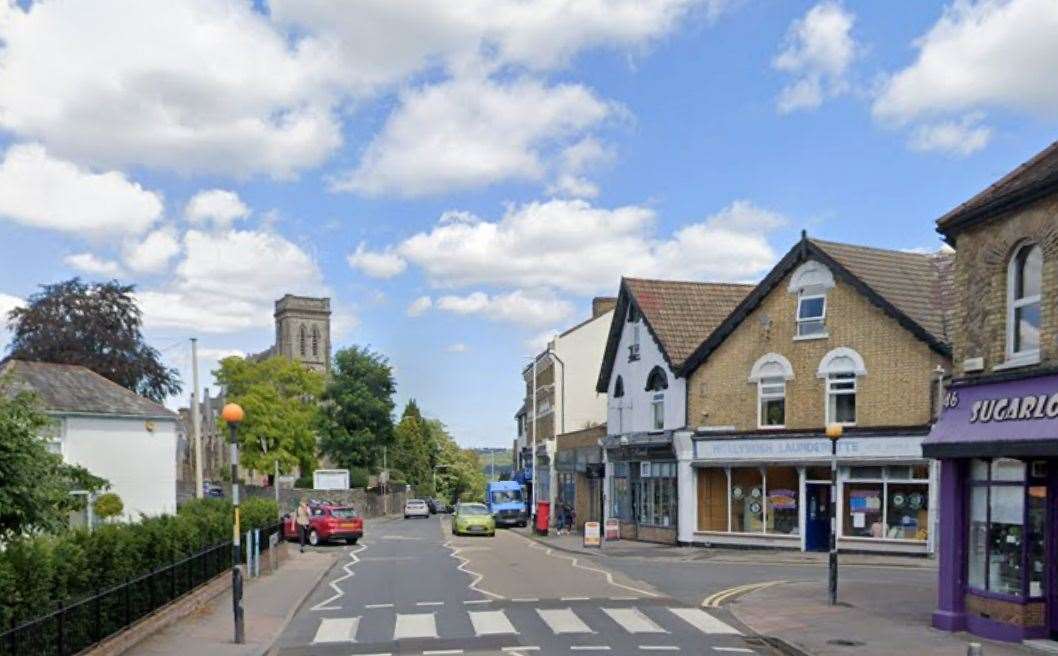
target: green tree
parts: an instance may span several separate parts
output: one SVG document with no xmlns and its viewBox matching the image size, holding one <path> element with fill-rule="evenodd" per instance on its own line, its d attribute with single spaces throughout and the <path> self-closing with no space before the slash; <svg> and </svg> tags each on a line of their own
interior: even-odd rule
<svg viewBox="0 0 1058 656">
<path fill-rule="evenodd" d="M 42 286 L 42 291 L 30 296 L 25 307 L 16 308 L 8 313 L 8 325 L 13 334 L 9 349 L 11 357 L 26 360 L 81 365 L 130 390 L 159 402 L 182 389 L 177 371 L 163 365 L 158 351 L 146 344 L 141 333 L 142 314 L 133 297 L 134 287 L 112 281 L 104 283 L 84 283 L 78 277 L 67 281 Z"/>
<path fill-rule="evenodd" d="M 42 435 L 49 427 L 50 419 L 39 410 L 31 394 L 11 394 L 8 385 L 0 380 L 0 543 L 24 533 L 56 531 L 66 526 L 71 511 L 78 509 L 84 504 L 83 499 L 69 495 L 75 489 L 93 491 L 110 486 L 105 480 L 92 475 L 84 468 L 65 464 L 60 456 L 49 451 L 47 444 Z"/>
<path fill-rule="evenodd" d="M 121 515 L 124 509 L 124 505 L 120 496 L 114 493 L 106 493 L 97 497 L 93 503 L 93 510 L 96 515 L 105 520 Z"/>
<path fill-rule="evenodd" d="M 393 444 L 393 419 L 395 384 L 391 366 L 386 358 L 365 348 L 356 346 L 340 350 L 335 354 L 331 378 L 324 393 L 320 425 L 320 451 L 340 467 L 350 469 L 361 467 L 376 471 L 382 460 L 382 450 Z"/>
<path fill-rule="evenodd" d="M 239 428 L 240 463 L 245 467 L 271 475 L 277 462 L 281 473 L 291 472 L 296 465 L 304 476 L 312 472 L 316 462 L 316 432 L 319 422 L 319 400 L 325 388 L 325 380 L 322 374 L 290 359 L 275 357 L 258 362 L 236 357 L 222 359 L 219 369 L 214 372 L 217 382 L 225 387 L 227 400 L 242 405 L 246 416 Z"/>
<path fill-rule="evenodd" d="M 433 452 L 431 434 L 413 398 L 407 403 L 401 420 L 394 430 L 393 466 L 402 471 L 407 478 L 407 482 L 418 488 L 420 494 L 433 495 L 431 453 Z"/>
<path fill-rule="evenodd" d="M 438 465 L 437 472 L 437 487 L 436 494 L 451 501 L 483 501 L 486 482 L 478 456 L 472 449 L 461 449 L 449 433 L 443 423 L 435 419 L 427 419 L 426 424 L 434 444 L 436 444 Z"/>
</svg>

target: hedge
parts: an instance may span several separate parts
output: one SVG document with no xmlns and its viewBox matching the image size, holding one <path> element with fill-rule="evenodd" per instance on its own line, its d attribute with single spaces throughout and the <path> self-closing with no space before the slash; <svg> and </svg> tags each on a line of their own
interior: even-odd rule
<svg viewBox="0 0 1058 656">
<path fill-rule="evenodd" d="M 207 547 L 232 539 L 232 509 L 229 502 L 219 499 L 195 499 L 183 505 L 175 516 L 146 517 L 135 523 L 101 525 L 94 530 L 72 529 L 58 534 L 23 537 L 3 545 L 0 555 L 0 630 L 47 613 L 61 602 L 69 602 L 171 563 Z M 241 529 L 264 528 L 275 524 L 278 516 L 275 502 L 262 499 L 247 499 L 241 506 Z"/>
</svg>

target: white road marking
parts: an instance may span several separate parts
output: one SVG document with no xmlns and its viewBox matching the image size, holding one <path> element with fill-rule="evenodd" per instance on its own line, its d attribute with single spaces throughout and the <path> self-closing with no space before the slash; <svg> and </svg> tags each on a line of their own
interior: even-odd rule
<svg viewBox="0 0 1058 656">
<path fill-rule="evenodd" d="M 540 544 L 531 538 L 521 535 L 517 533 L 513 533 L 529 543 L 529 547 L 545 551 L 547 555 L 571 561 L 572 566 L 584 570 L 602 574 L 610 585 L 628 590 L 645 596 L 654 597 L 659 597 L 657 593 L 616 582 L 613 577 L 612 573 L 597 568 L 581 565 L 578 558 L 566 555 L 556 553 L 550 548 Z"/>
<path fill-rule="evenodd" d="M 309 609 L 313 611 L 334 610 L 340 610 L 342 606 L 332 606 L 331 603 L 343 597 L 345 593 L 337 584 L 354 576 L 353 572 L 350 568 L 356 565 L 360 560 L 358 554 L 368 548 L 368 544 L 362 544 L 358 549 L 349 551 L 349 555 L 351 562 L 345 564 L 342 568 L 345 574 L 329 582 L 329 586 L 335 591 L 334 595 Z"/>
<path fill-rule="evenodd" d="M 711 647 L 715 651 L 721 652 L 736 653 L 745 653 L 754 654 L 756 653 L 753 649 L 734 647 Z"/>
<path fill-rule="evenodd" d="M 667 633 L 667 631 L 658 625 L 637 608 L 603 608 L 602 610 L 609 616 L 619 625 L 630 633 Z"/>
<path fill-rule="evenodd" d="M 445 602 L 441 601 L 436 602 L 417 602 L 416 606 L 443 606 Z"/>
<path fill-rule="evenodd" d="M 463 654 L 465 650 L 459 649 L 450 649 L 448 650 L 425 650 L 422 652 L 423 656 L 433 656 L 452 655 Z"/>
<path fill-rule="evenodd" d="M 566 602 L 573 601 L 589 601 L 591 597 L 585 597 L 574 596 L 570 597 L 560 597 L 560 601 Z"/>
<path fill-rule="evenodd" d="M 510 600 L 513 602 L 538 602 L 540 598 L 515 598 Z"/>
<path fill-rule="evenodd" d="M 605 645 L 572 645 L 569 649 L 576 651 L 610 651 L 612 647 Z"/>
<path fill-rule="evenodd" d="M 504 652 L 509 652 L 514 653 L 526 651 L 539 651 L 541 647 L 537 646 L 510 646 L 506 647 L 502 647 L 501 650 Z"/>
<path fill-rule="evenodd" d="M 492 603 L 493 600 L 487 599 L 480 599 L 478 600 L 467 600 L 463 602 L 465 605 L 469 605 L 484 604 Z"/>
<path fill-rule="evenodd" d="M 674 608 L 667 609 L 671 612 L 700 631 L 707 634 L 730 634 L 739 635 L 740 631 L 717 619 L 703 610 L 696 608 Z"/>
<path fill-rule="evenodd" d="M 517 634 L 517 632 L 503 611 L 498 610 L 496 611 L 491 611 L 469 612 L 470 618 L 475 631 L 476 636 L 506 634 Z"/>
<path fill-rule="evenodd" d="M 391 603 L 380 603 L 378 604 L 369 604 L 365 605 L 365 609 L 372 609 L 391 608 L 395 605 Z"/>
<path fill-rule="evenodd" d="M 576 633 L 594 633 L 570 608 L 563 609 L 536 609 L 537 613 L 541 618 L 555 634 Z"/>
<path fill-rule="evenodd" d="M 410 638 L 438 638 L 434 613 L 426 613 L 424 614 L 397 614 L 393 641 Z"/>
<path fill-rule="evenodd" d="M 666 645 L 640 645 L 639 648 L 640 650 L 651 651 L 679 651 L 680 647 L 676 646 Z"/>
<path fill-rule="evenodd" d="M 321 619 L 319 626 L 312 643 L 354 642 L 360 617 L 352 617 L 350 618 L 327 618 Z"/>
</svg>

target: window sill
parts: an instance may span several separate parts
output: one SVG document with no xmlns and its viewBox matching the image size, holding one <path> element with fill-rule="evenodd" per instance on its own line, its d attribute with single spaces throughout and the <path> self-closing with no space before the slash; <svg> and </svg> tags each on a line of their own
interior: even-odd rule
<svg viewBox="0 0 1058 656">
<path fill-rule="evenodd" d="M 758 425 L 758 430 L 781 430 L 787 427 L 784 425 Z"/>
<path fill-rule="evenodd" d="M 829 338 L 829 334 L 825 332 L 823 333 L 808 335 L 796 335 L 792 337 L 793 341 L 807 341 L 821 339 L 825 339 Z"/>
<path fill-rule="evenodd" d="M 1000 371 L 1035 365 L 1040 363 L 1039 352 L 1033 354 L 1011 358 L 1001 363 L 997 364 L 992 367 L 993 371 Z"/>
</svg>

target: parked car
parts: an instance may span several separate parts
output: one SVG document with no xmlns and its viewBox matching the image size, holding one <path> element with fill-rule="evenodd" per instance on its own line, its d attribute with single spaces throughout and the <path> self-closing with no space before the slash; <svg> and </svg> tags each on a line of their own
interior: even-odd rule
<svg viewBox="0 0 1058 656">
<path fill-rule="evenodd" d="M 363 520 L 358 511 L 350 506 L 344 506 L 322 503 L 310 505 L 310 521 L 307 539 L 308 543 L 313 546 L 335 540 L 342 540 L 351 545 L 356 544 L 358 540 L 363 534 Z M 284 539 L 299 540 L 294 514 L 286 514 L 283 519 L 283 527 Z"/>
<path fill-rule="evenodd" d="M 421 499 L 408 499 L 405 504 L 404 509 L 404 518 L 407 519 L 411 517 L 420 517 L 429 518 L 430 512 L 426 502 Z"/>
<path fill-rule="evenodd" d="M 431 514 L 443 514 L 451 511 L 450 510 L 449 505 L 440 499 L 435 498 L 431 498 L 426 501 Z"/>
<path fill-rule="evenodd" d="M 496 528 L 496 522 L 486 505 L 479 503 L 460 503 L 456 507 L 452 522 L 452 535 L 480 534 L 494 536 Z"/>
<path fill-rule="evenodd" d="M 203 482 L 203 496 L 210 498 L 224 498 L 224 491 L 222 486 L 216 483 L 205 481 L 207 482 Z"/>
</svg>

